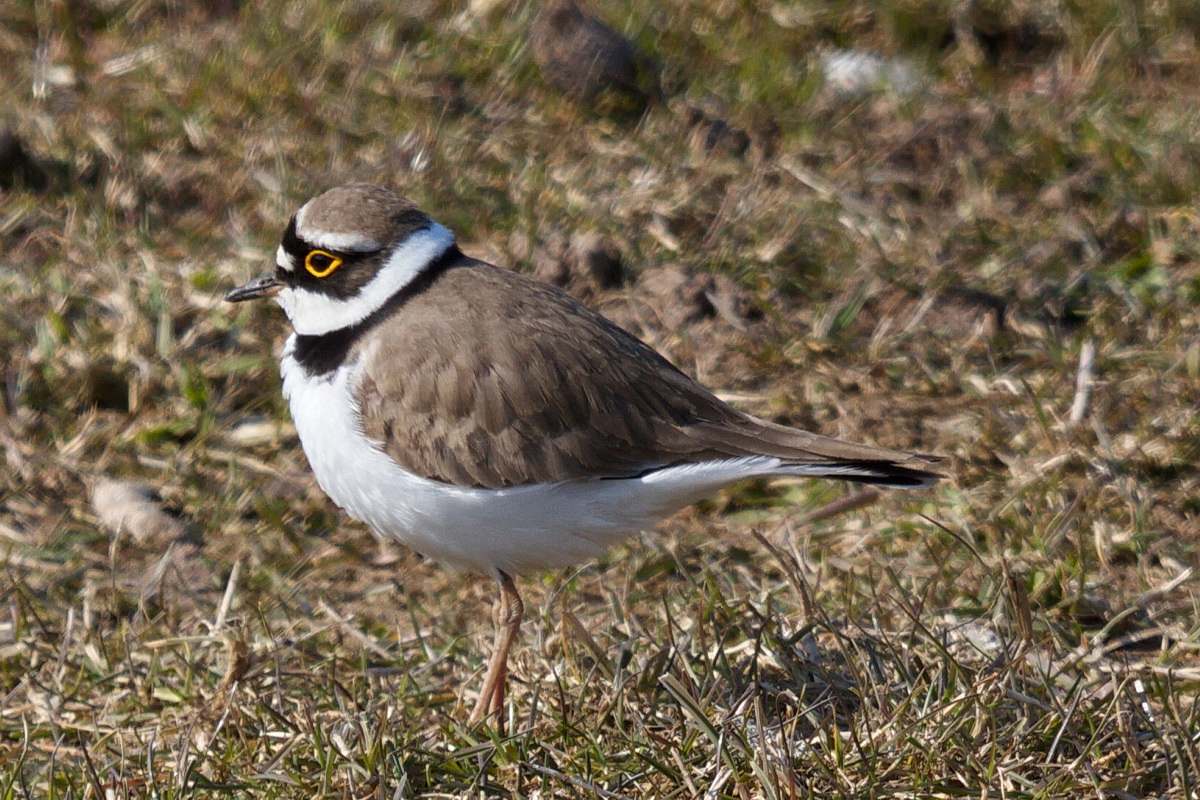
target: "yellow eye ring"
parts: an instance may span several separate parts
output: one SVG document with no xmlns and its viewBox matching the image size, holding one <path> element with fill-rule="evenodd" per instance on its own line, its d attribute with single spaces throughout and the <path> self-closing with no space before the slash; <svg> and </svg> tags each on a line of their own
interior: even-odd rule
<svg viewBox="0 0 1200 800">
<path fill-rule="evenodd" d="M 333 254 L 323 250 L 311 250 L 305 258 L 305 268 L 313 277 L 320 278 L 326 277 L 336 270 L 342 264 L 343 259 Z"/>
</svg>

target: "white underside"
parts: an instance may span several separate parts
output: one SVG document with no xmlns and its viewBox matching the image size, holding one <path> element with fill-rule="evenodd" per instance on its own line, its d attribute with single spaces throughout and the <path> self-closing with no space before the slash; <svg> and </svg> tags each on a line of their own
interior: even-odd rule
<svg viewBox="0 0 1200 800">
<path fill-rule="evenodd" d="M 464 570 L 493 575 L 498 571 L 514 574 L 564 566 L 590 559 L 627 535 L 650 527 L 654 522 L 732 482 L 760 475 L 818 473 L 817 468 L 786 467 L 773 457 L 754 457 L 666 468 L 636 478 L 572 481 L 489 490 L 459 487 L 419 477 L 402 469 L 363 433 L 354 392 L 358 378 L 359 364 L 347 364 L 324 378 L 309 378 L 293 358 L 294 335 L 287 344 L 282 362 L 283 388 L 304 450 L 320 486 L 347 514 L 370 525 L 379 536 L 400 542 L 428 556 Z"/>
</svg>

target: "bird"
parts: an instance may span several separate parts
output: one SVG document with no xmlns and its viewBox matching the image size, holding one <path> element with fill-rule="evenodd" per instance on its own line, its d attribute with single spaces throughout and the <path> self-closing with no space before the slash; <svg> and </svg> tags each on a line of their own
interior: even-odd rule
<svg viewBox="0 0 1200 800">
<path fill-rule="evenodd" d="M 495 644 L 469 724 L 503 720 L 508 655 L 519 633 L 524 607 L 514 579 L 523 574 L 568 566 L 596 557 L 609 546 L 731 483 L 758 477 L 805 476 L 905 488 L 928 487 L 944 476 L 930 469 L 940 458 L 842 441 L 760 419 L 730 407 L 639 339 L 554 286 L 463 254 L 453 234 L 408 199 L 381 185 L 354 183 L 330 189 L 301 205 L 286 225 L 272 271 L 227 292 L 231 303 L 273 297 L 293 326 L 280 361 L 282 387 L 303 450 L 322 490 L 352 517 L 367 524 L 381 539 L 396 541 L 453 568 L 494 578 L 500 589 L 494 606 Z"/>
</svg>

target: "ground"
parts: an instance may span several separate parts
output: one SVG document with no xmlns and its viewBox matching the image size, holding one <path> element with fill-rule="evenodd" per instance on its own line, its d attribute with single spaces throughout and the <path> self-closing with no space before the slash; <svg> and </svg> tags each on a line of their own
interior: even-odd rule
<svg viewBox="0 0 1200 800">
<path fill-rule="evenodd" d="M 499 1 L 213 3 L 48 0 L 1 5 L 0 305 L 0 559 L 0 798 L 203 797 L 1194 797 L 1200 789 L 1197 543 L 1200 538 L 1200 229 L 1193 201 L 1199 184 L 1200 16 L 1190 2 L 993 3 L 982 0 L 781 1 L 595 0 L 591 10 L 637 46 L 648 85 L 642 105 L 562 95 L 538 68 L 527 40 L 537 4 Z M 291 428 L 275 365 L 287 322 L 275 306 L 223 304 L 226 290 L 268 269 L 290 212 L 313 193 L 355 179 L 390 184 L 456 231 L 467 253 L 559 281 L 745 411 L 831 435 L 945 456 L 946 481 L 931 490 L 877 494 L 824 481 L 738 485 L 572 572 L 525 577 L 526 626 L 515 656 L 505 729 L 465 725 L 490 645 L 492 585 L 375 541 L 317 490 Z"/>
</svg>

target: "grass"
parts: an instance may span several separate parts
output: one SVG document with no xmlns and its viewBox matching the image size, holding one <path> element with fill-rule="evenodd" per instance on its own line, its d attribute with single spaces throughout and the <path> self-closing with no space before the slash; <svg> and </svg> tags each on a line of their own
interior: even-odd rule
<svg viewBox="0 0 1200 800">
<path fill-rule="evenodd" d="M 7 187 L 0 196 L 0 382 L 0 562 L 0 798 L 243 797 L 1194 797 L 1200 791 L 1197 542 L 1200 538 L 1200 300 L 1195 43 L 1200 23 L 1189 3 L 1107 2 L 1028 10 L 944 2 L 790 4 L 596 1 L 596 10 L 660 62 L 668 101 L 639 120 L 609 119 L 577 108 L 543 84 L 522 40 L 536 8 L 526 3 L 321 4 L 280 0 L 203 12 L 188 5 L 117 1 L 12 3 L 0 9 L 4 116 L 48 176 L 45 188 Z M 458 233 L 468 253 L 524 268 L 575 232 L 600 231 L 621 249 L 632 282 L 615 290 L 581 289 L 592 303 L 749 411 L 842 437 L 948 455 L 952 479 L 933 491 L 888 494 L 835 514 L 846 488 L 810 482 L 736 487 L 573 572 L 524 578 L 528 621 L 515 657 L 506 736 L 463 723 L 490 644 L 492 586 L 375 542 L 319 494 L 291 429 L 274 362 L 286 323 L 276 308 L 223 305 L 222 292 L 267 267 L 290 211 L 319 190 L 360 178 L 393 184 Z M 904 58 L 921 77 L 920 90 L 839 96 L 821 87 L 820 54 L 837 46 Z M 646 278 L 669 265 L 730 277 L 742 312 L 691 319 Z M 103 477 L 151 484 L 177 523 L 116 533 L 91 495 Z M 687 105 L 751 134 L 745 158 L 705 153 L 687 127 Z"/>
</svg>

